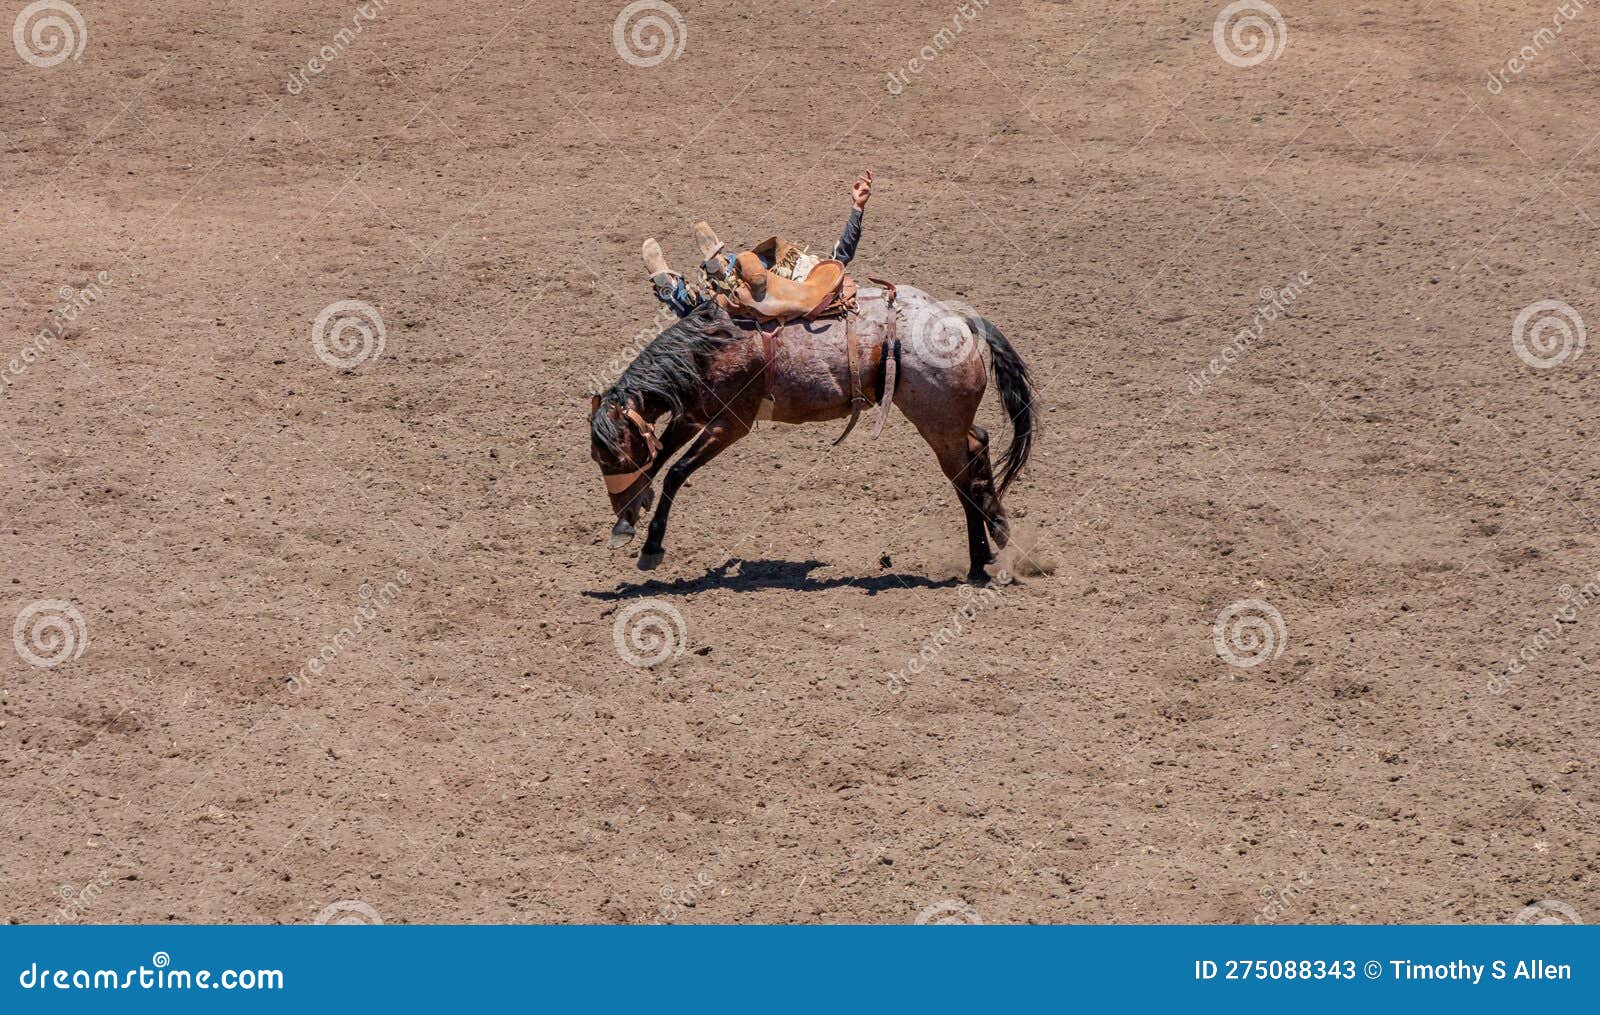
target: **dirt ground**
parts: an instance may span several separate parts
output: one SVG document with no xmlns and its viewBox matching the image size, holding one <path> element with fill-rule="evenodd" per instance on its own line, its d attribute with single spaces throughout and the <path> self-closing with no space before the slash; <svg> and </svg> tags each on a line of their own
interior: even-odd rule
<svg viewBox="0 0 1600 1015">
<path fill-rule="evenodd" d="M 13 643 L 0 660 L 0 913 L 18 922 L 297 922 L 348 917 L 396 922 L 1506 922 L 1542 900 L 1600 920 L 1599 617 L 1600 468 L 1575 317 L 1600 327 L 1594 256 L 1600 220 L 1600 11 L 1562 23 L 1542 5 L 1283 3 L 1255 54 L 1212 32 L 1221 3 L 821 4 L 815 11 L 681 0 L 657 55 L 612 32 L 623 4 L 397 1 L 375 6 L 270 0 L 225 12 L 193 0 L 81 1 L 83 50 L 57 64 L 0 46 L 0 372 L 0 580 Z M 855 269 L 966 302 L 1000 324 L 1034 371 L 1042 429 L 1033 462 L 1011 493 L 1014 583 L 969 590 L 959 503 L 903 417 L 830 451 L 837 425 L 764 428 L 695 476 L 678 503 L 660 570 L 604 546 L 611 515 L 587 445 L 587 391 L 614 378 L 656 320 L 637 249 L 652 234 L 686 267 L 695 217 L 745 244 L 777 231 L 826 246 L 845 218 L 849 182 L 866 166 L 878 176 Z M 311 334 L 325 307 L 369 303 L 384 322 L 382 351 L 345 370 L 319 356 Z M 656 666 L 631 665 L 627 625 L 653 618 L 671 639 Z M 992 390 L 979 421 L 1008 440 Z"/>
</svg>

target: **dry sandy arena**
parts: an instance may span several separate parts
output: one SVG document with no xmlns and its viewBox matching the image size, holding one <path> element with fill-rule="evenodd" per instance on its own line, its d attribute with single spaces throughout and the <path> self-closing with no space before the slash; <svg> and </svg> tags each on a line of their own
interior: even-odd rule
<svg viewBox="0 0 1600 1015">
<path fill-rule="evenodd" d="M 68 50 L 21 30 L 0 51 L 0 427 L 4 656 L 0 663 L 0 916 L 18 922 L 311 922 L 343 900 L 339 918 L 411 922 L 1509 922 L 1531 905 L 1599 920 L 1600 430 L 1581 322 L 1600 329 L 1600 7 L 1515 2 L 1372 4 L 1289 0 L 1216 37 L 1221 4 L 1074 2 L 748 4 L 678 0 L 666 52 L 645 52 L 612 3 L 410 0 L 356 2 L 135 0 L 52 0 Z M 652 234 L 686 267 L 695 217 L 744 244 L 778 231 L 821 246 L 837 235 L 855 173 L 878 177 L 856 270 L 969 303 L 999 324 L 1034 370 L 1042 429 L 1032 464 L 1007 497 L 1018 535 L 1003 559 L 1017 581 L 971 591 L 959 503 L 903 416 L 830 450 L 838 426 L 764 427 L 692 479 L 654 573 L 604 544 L 611 517 L 587 441 L 588 389 L 609 382 L 656 320 L 637 249 Z M 370 303 L 384 323 L 383 347 L 344 370 L 313 348 L 314 322 L 341 300 Z M 655 666 L 631 665 L 613 634 L 640 602 L 679 640 Z M 992 388 L 979 420 L 1009 438 Z"/>
</svg>

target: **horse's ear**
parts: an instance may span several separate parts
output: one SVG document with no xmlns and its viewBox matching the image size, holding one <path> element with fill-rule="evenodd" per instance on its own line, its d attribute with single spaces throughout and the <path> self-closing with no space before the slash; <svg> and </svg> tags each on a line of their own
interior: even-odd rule
<svg viewBox="0 0 1600 1015">
<path fill-rule="evenodd" d="M 596 393 L 591 395 L 591 406 L 590 415 L 592 416 L 599 409 L 601 402 L 601 396 Z"/>
</svg>

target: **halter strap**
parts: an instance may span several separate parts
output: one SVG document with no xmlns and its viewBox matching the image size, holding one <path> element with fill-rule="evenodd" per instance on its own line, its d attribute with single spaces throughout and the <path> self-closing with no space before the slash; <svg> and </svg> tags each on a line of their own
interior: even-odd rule
<svg viewBox="0 0 1600 1015">
<path fill-rule="evenodd" d="M 624 410 L 624 416 L 637 427 L 647 444 L 647 455 L 643 465 L 628 472 L 620 473 L 603 473 L 603 479 L 608 492 L 612 494 L 622 493 L 632 486 L 653 464 L 659 452 L 661 445 L 653 428 L 637 411 L 630 407 Z"/>
</svg>

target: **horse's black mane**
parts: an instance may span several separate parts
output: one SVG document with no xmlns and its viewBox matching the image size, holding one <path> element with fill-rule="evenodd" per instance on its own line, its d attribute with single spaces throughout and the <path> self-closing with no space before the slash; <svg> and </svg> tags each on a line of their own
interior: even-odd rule
<svg viewBox="0 0 1600 1015">
<path fill-rule="evenodd" d="M 626 406 L 631 397 L 664 405 L 676 417 L 699 396 L 710 357 L 723 346 L 742 337 L 724 310 L 714 302 L 707 302 L 682 319 L 665 329 L 643 349 L 618 379 L 602 396 L 602 411 L 594 412 L 591 419 L 592 436 L 595 442 L 616 454 L 621 454 L 622 425 L 612 414 L 603 410 L 605 405 Z"/>
</svg>

